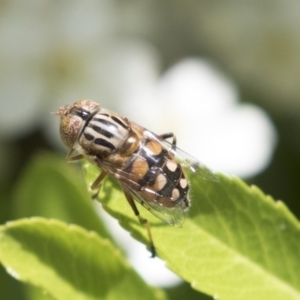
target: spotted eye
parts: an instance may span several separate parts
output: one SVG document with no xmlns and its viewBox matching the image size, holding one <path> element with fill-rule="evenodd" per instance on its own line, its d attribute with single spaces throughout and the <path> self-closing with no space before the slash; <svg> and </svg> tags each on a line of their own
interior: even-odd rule
<svg viewBox="0 0 300 300">
<path fill-rule="evenodd" d="M 65 145 L 71 149 L 73 149 L 78 139 L 81 132 L 84 127 L 89 121 L 100 109 L 100 105 L 94 101 L 87 99 L 83 100 L 80 100 L 71 105 L 67 105 L 59 109 L 55 114 L 60 117 L 60 132 L 61 138 Z"/>
<path fill-rule="evenodd" d="M 80 117 L 75 114 L 71 113 L 66 115 L 61 115 L 60 128 L 60 132 L 61 138 L 64 143 L 67 147 L 72 148 L 74 145 L 77 139 L 82 127 L 84 122 L 81 117 Z"/>
</svg>

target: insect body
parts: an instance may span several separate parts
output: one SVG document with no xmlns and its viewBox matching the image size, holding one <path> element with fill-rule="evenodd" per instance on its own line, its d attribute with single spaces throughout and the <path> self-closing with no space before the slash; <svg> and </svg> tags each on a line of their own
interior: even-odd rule
<svg viewBox="0 0 300 300">
<path fill-rule="evenodd" d="M 218 181 L 217 177 L 201 164 L 176 147 L 176 139 L 172 133 L 157 135 L 119 115 L 103 108 L 96 102 L 88 99 L 78 101 L 73 104 L 60 108 L 55 114 L 61 117 L 60 126 L 60 132 L 62 140 L 70 150 L 67 159 L 71 161 L 79 160 L 85 157 L 103 170 L 92 185 L 91 189 L 99 189 L 102 181 L 108 174 L 117 179 L 129 203 L 140 222 L 146 226 L 151 246 L 152 254 L 155 257 L 155 250 L 148 221 L 141 217 L 133 199 L 137 201 L 159 218 L 171 225 L 180 226 L 182 222 L 184 213 L 190 207 L 189 192 L 189 185 L 183 167 L 187 167 L 192 171 L 209 180 Z M 169 138 L 173 138 L 172 143 L 166 142 Z M 74 156 L 74 152 L 80 153 Z"/>
</svg>

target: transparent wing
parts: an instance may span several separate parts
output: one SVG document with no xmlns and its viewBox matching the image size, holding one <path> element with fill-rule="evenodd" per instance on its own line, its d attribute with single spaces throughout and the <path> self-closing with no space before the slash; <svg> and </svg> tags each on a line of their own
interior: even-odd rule
<svg viewBox="0 0 300 300">
<path fill-rule="evenodd" d="M 147 198 L 147 192 L 151 197 L 156 194 L 153 190 L 147 189 L 142 190 L 144 191 L 139 191 L 134 189 L 128 185 L 121 182 L 121 187 L 132 195 L 134 200 L 138 202 L 154 215 L 161 220 L 169 225 L 177 227 L 181 227 L 184 221 L 186 211 L 180 207 L 164 207 L 149 201 L 144 198 Z"/>
<path fill-rule="evenodd" d="M 215 182 L 219 182 L 219 179 L 216 174 L 215 174 L 204 164 L 195 158 L 176 146 L 173 150 L 173 146 L 169 141 L 162 139 L 157 135 L 151 132 L 146 130 L 144 134 L 146 136 L 149 138 L 154 139 L 160 143 L 164 149 L 165 149 L 169 152 L 175 157 L 176 161 L 180 163 L 183 168 L 206 180 L 212 181 Z"/>
<path fill-rule="evenodd" d="M 133 174 L 122 169 L 116 168 L 99 163 L 99 167 L 104 168 L 111 176 L 117 180 L 121 187 L 133 197 L 133 199 L 142 205 L 154 215 L 166 223 L 173 226 L 181 227 L 185 217 L 186 209 L 181 206 L 167 207 L 160 205 L 159 201 L 155 202 L 154 199 L 162 196 L 160 194 L 148 187 L 143 186 L 139 183 L 143 176 L 141 175 Z M 172 144 L 149 131 L 145 129 L 144 134 L 145 139 L 149 139 L 157 141 L 179 164 L 186 170 L 196 176 L 199 176 L 204 179 L 216 182 L 219 181 L 218 177 L 202 163 L 182 150 L 172 145 Z M 176 188 L 172 181 L 172 178 L 167 177 L 168 183 Z M 163 170 L 157 168 L 157 175 Z M 164 160 L 168 161 L 169 157 L 165 156 Z M 165 173 L 164 176 L 168 176 Z"/>
</svg>

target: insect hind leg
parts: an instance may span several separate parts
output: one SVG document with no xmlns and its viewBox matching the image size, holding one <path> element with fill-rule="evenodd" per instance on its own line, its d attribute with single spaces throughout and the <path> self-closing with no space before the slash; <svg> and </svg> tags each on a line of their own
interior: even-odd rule
<svg viewBox="0 0 300 300">
<path fill-rule="evenodd" d="M 140 223 L 140 224 L 144 225 L 147 231 L 150 247 L 151 252 L 151 256 L 153 259 L 156 255 L 156 252 L 153 240 L 149 222 L 148 221 L 148 220 L 141 217 L 139 212 L 136 206 L 132 196 L 127 192 L 123 189 L 125 196 L 135 215 L 138 219 Z"/>
<path fill-rule="evenodd" d="M 171 143 L 172 147 L 171 146 L 171 151 L 170 151 L 174 156 L 174 154 L 176 150 L 176 142 L 177 144 L 176 135 L 175 137 L 174 133 L 170 132 L 168 133 L 167 133 L 159 135 L 159 138 L 163 139 L 161 140 L 166 140 L 170 138 L 174 138 L 173 139 Z"/>
</svg>

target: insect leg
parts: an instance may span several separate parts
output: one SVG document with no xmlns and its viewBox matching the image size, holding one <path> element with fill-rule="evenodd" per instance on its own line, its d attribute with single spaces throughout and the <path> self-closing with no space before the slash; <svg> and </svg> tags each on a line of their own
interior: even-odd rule
<svg viewBox="0 0 300 300">
<path fill-rule="evenodd" d="M 171 133 L 167 133 L 159 135 L 160 138 L 164 140 L 168 139 L 169 138 L 173 138 L 172 143 L 171 143 L 172 145 L 171 152 L 173 155 L 176 149 L 176 142 L 177 144 L 176 135 L 175 137 L 174 133 L 170 132 Z"/>
<path fill-rule="evenodd" d="M 156 252 L 152 236 L 149 222 L 148 221 L 148 220 L 141 217 L 139 212 L 136 206 L 132 197 L 129 193 L 124 190 L 123 189 L 126 198 L 133 211 L 135 215 L 138 219 L 141 224 L 144 225 L 147 231 L 148 236 L 150 245 L 151 253 L 152 254 L 151 256 L 153 259 L 156 255 Z"/>
<path fill-rule="evenodd" d="M 85 157 L 81 154 L 76 155 L 72 156 L 72 155 L 75 150 L 76 149 L 71 149 L 67 156 L 67 158 L 66 158 L 68 162 L 72 162 L 80 160 L 84 158 Z"/>
<path fill-rule="evenodd" d="M 67 161 L 69 162 L 73 162 L 78 161 L 84 158 L 85 157 L 81 154 L 79 154 L 71 157 L 67 157 Z"/>
<path fill-rule="evenodd" d="M 92 195 L 92 199 L 96 199 L 99 195 L 101 186 L 101 183 L 106 176 L 108 174 L 104 171 L 103 170 L 93 183 L 90 188 L 93 190 L 97 189 L 96 190 L 96 192 Z"/>
</svg>

